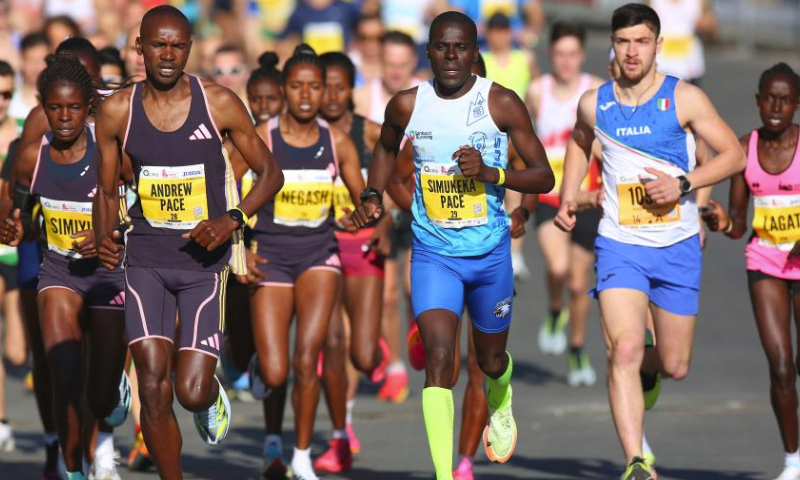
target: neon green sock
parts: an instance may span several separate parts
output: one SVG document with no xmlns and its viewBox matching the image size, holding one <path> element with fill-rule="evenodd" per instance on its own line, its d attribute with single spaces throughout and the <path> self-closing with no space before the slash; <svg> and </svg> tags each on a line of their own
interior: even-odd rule
<svg viewBox="0 0 800 480">
<path fill-rule="evenodd" d="M 423 414 L 432 458 L 437 480 L 453 480 L 452 471 L 453 441 L 454 431 L 454 407 L 452 391 L 448 389 L 436 387 L 423 388 L 422 395 Z"/>
<path fill-rule="evenodd" d="M 487 382 L 489 387 L 488 400 L 489 405 L 496 410 L 501 410 L 506 408 L 509 398 L 510 398 L 508 394 L 513 368 L 513 361 L 510 353 L 506 352 L 508 356 L 508 365 L 506 371 L 497 380 L 487 376 Z"/>
<path fill-rule="evenodd" d="M 67 474 L 67 480 L 85 480 L 84 474 L 81 472 L 66 472 Z"/>
</svg>

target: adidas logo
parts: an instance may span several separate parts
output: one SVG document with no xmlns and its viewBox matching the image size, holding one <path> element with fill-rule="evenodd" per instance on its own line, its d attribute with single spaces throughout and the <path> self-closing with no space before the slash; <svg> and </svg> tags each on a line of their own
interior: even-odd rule
<svg viewBox="0 0 800 480">
<path fill-rule="evenodd" d="M 191 140 L 205 140 L 212 139 L 212 135 L 205 125 L 201 123 L 199 126 L 189 138 Z"/>
<path fill-rule="evenodd" d="M 111 300 L 110 305 L 117 306 L 124 306 L 125 304 L 125 293 L 126 292 L 122 291 L 120 293 L 116 295 L 114 299 Z"/>
<path fill-rule="evenodd" d="M 214 335 L 209 337 L 205 340 L 200 341 L 201 345 L 206 346 L 213 348 L 218 351 L 220 351 L 220 347 L 218 334 L 215 333 Z"/>
</svg>

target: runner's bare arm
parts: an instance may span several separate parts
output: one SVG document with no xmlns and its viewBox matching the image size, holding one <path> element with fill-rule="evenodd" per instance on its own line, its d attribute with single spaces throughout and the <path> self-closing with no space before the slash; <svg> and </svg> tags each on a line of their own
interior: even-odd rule
<svg viewBox="0 0 800 480">
<path fill-rule="evenodd" d="M 37 143 L 41 141 L 42 136 L 50 130 L 44 110 L 44 108 L 40 105 L 36 105 L 29 113 L 25 121 L 21 138 L 21 145 L 31 142 Z"/>
<path fill-rule="evenodd" d="M 387 192 L 398 208 L 406 211 L 410 211 L 413 200 L 413 181 L 414 172 L 413 147 L 410 142 L 406 142 L 406 144 L 397 156 L 394 169 L 387 185 Z"/>
<path fill-rule="evenodd" d="M 361 172 L 358 153 L 352 139 L 340 129 L 332 127 L 335 144 L 336 153 L 339 164 L 339 172 L 345 185 L 349 192 L 354 205 L 360 205 L 360 195 L 365 187 L 364 180 Z"/>
<path fill-rule="evenodd" d="M 728 210 L 730 222 L 732 222 L 732 228 L 727 235 L 733 239 L 739 239 L 748 232 L 747 217 L 750 200 L 750 192 L 745 180 L 743 171 L 731 177 L 731 181 L 729 193 L 729 205 Z M 748 148 L 749 139 L 750 135 L 748 134 L 740 138 L 740 146 L 746 151 Z"/>
<path fill-rule="evenodd" d="M 582 183 L 588 171 L 589 162 L 592 157 L 592 148 L 595 137 L 593 127 L 595 123 L 595 111 L 597 100 L 597 90 L 590 90 L 583 94 L 579 102 L 576 124 L 567 145 L 564 163 L 564 174 L 560 194 L 562 203 L 575 202 Z"/>
<path fill-rule="evenodd" d="M 109 97 L 101 103 L 97 116 L 95 131 L 99 157 L 97 166 L 98 186 L 96 194 L 93 200 L 93 227 L 95 231 L 95 238 L 98 245 L 113 231 L 118 219 L 118 188 L 124 138 L 127 128 L 130 96 L 133 89 L 127 89 Z"/>
<path fill-rule="evenodd" d="M 31 212 L 21 212 L 20 207 L 13 204 L 7 216 L 0 225 L 0 243 L 12 246 L 17 246 L 23 238 L 25 232 L 25 228 L 31 225 L 24 225 L 25 222 L 21 221 L 22 216 L 29 220 L 31 216 Z M 29 143 L 20 147 L 16 155 L 16 165 L 23 161 L 27 164 L 35 164 L 38 153 L 38 145 L 33 143 Z M 26 173 L 20 174 L 21 178 L 16 183 L 26 187 L 30 186 L 33 169 L 31 168 Z M 32 206 L 32 202 L 25 202 L 28 206 Z"/>
<path fill-rule="evenodd" d="M 238 206 L 248 217 L 253 215 L 258 211 L 272 198 L 279 192 L 283 185 L 283 173 L 268 148 L 256 132 L 250 115 L 242 102 L 232 91 L 218 85 L 209 83 L 206 87 L 211 113 L 215 123 L 221 134 L 229 136 L 233 144 L 249 167 L 257 176 L 252 188 Z"/>
<path fill-rule="evenodd" d="M 715 184 L 744 169 L 746 165 L 746 159 L 742 148 L 735 134 L 719 114 L 705 93 L 695 86 L 684 82 L 679 82 L 675 92 L 675 101 L 678 117 L 681 124 L 691 128 L 717 155 L 709 159 L 686 176 L 695 189 Z M 676 179 L 675 185 L 679 184 Z"/>
<path fill-rule="evenodd" d="M 525 193 L 544 193 L 552 190 L 555 180 L 553 173 L 548 162 L 544 148 L 533 130 L 528 111 L 522 101 L 514 92 L 495 83 L 491 88 L 489 96 L 489 106 L 490 114 L 500 130 L 507 133 L 510 141 L 515 147 L 526 168 L 521 170 L 506 170 L 505 175 L 505 181 L 503 186 L 508 189 Z M 499 178 L 499 173 L 497 169 L 491 169 L 492 176 L 487 180 L 492 183 L 496 183 Z"/>
</svg>

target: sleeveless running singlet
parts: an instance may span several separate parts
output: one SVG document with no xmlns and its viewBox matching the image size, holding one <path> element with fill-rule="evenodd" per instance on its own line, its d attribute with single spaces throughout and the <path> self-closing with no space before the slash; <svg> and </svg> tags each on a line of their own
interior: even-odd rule
<svg viewBox="0 0 800 480">
<path fill-rule="evenodd" d="M 128 131 L 122 148 L 131 158 L 139 198 L 130 209 L 132 225 L 126 236 L 126 263 L 132 266 L 157 267 L 209 271 L 220 271 L 229 262 L 231 242 L 227 242 L 211 252 L 193 241 L 182 239 L 182 235 L 190 231 L 202 220 L 217 218 L 239 203 L 234 176 L 218 130 L 211 116 L 202 83 L 195 77 L 187 75 L 191 90 L 191 105 L 187 119 L 181 127 L 171 132 L 162 132 L 151 124 L 144 109 L 142 99 L 142 84 L 134 84 L 130 99 Z M 241 232 L 237 230 L 234 234 L 234 273 L 242 272 L 244 265 Z"/>
<path fill-rule="evenodd" d="M 257 233 L 290 236 L 295 239 L 299 237 L 331 236 L 334 228 L 333 205 L 334 181 L 338 174 L 338 161 L 336 157 L 333 135 L 326 121 L 318 118 L 319 138 L 315 144 L 308 147 L 294 147 L 285 142 L 280 131 L 279 116 L 269 120 L 267 144 L 281 168 L 285 179 L 283 188 L 260 212 L 254 229 Z"/>
<path fill-rule="evenodd" d="M 487 78 L 501 85 L 514 91 L 521 99 L 525 98 L 526 90 L 531 80 L 527 57 L 525 51 L 516 49 L 510 52 L 509 62 L 505 67 L 501 67 L 497 62 L 495 55 L 490 52 L 484 53 L 483 56 L 486 66 Z"/>
<path fill-rule="evenodd" d="M 696 25 L 702 15 L 702 0 L 653 0 L 651 5 L 658 14 L 661 21 L 661 35 L 663 39 L 662 47 L 657 59 L 657 69 L 663 73 L 676 76 L 688 80 L 699 78 L 704 74 L 705 70 L 703 47 L 702 43 L 695 34 Z"/>
<path fill-rule="evenodd" d="M 358 153 L 361 172 L 366 183 L 367 177 L 367 171 L 371 157 L 371 153 L 364 140 L 365 129 L 367 120 L 363 117 L 359 115 L 354 115 L 352 122 L 350 136 L 354 143 Z M 345 216 L 344 208 L 352 212 L 355 208 L 349 191 L 343 181 L 341 176 L 337 176 L 335 183 L 334 204 L 336 221 Z"/>
<path fill-rule="evenodd" d="M 461 257 L 482 255 L 494 249 L 508 234 L 508 219 L 503 207 L 505 188 L 465 178 L 451 155 L 463 145 L 470 145 L 482 152 L 483 161 L 491 167 L 507 168 L 508 136 L 499 130 L 489 112 L 489 94 L 493 81 L 476 76 L 475 84 L 469 92 L 457 99 L 446 100 L 439 97 L 434 90 L 433 80 L 418 85 L 415 106 L 404 134 L 413 145 L 415 169 L 415 186 L 412 206 L 414 242 L 441 255 Z"/>
<path fill-rule="evenodd" d="M 560 190 L 563 182 L 566 147 L 571 136 L 577 117 L 578 104 L 581 97 L 590 87 L 592 79 L 591 75 L 583 73 L 580 84 L 574 95 L 565 101 L 556 97 L 554 90 L 555 80 L 551 74 L 544 74 L 541 78 L 541 95 L 540 104 L 535 121 L 536 132 L 546 151 L 548 160 L 555 177 L 555 183 L 553 188 L 549 193 L 539 195 L 540 202 L 556 207 L 560 207 Z M 585 191 L 594 191 L 600 188 L 600 174 L 599 167 L 596 161 L 592 158 L 587 175 L 580 188 Z"/>
<path fill-rule="evenodd" d="M 595 133 L 602 146 L 602 178 L 605 195 L 602 207 L 604 212 L 599 227 L 599 235 L 624 243 L 653 247 L 666 247 L 697 234 L 699 230 L 698 214 L 694 192 L 681 198 L 676 205 L 655 206 L 646 194 L 643 181 L 655 178 L 644 170 L 647 166 L 675 177 L 693 171 L 696 163 L 694 137 L 682 128 L 676 115 L 674 92 L 679 79 L 668 75 L 655 95 L 637 108 L 620 104 L 615 96 L 613 83 L 609 82 L 601 86 L 598 92 Z"/>
<path fill-rule="evenodd" d="M 744 174 L 746 183 L 753 197 L 754 215 L 752 224 L 753 235 L 745 250 L 748 270 L 755 270 L 779 278 L 794 280 L 800 280 L 800 259 L 794 257 L 790 258 L 789 253 L 800 238 L 800 143 L 795 153 L 792 161 L 785 171 L 778 174 L 771 174 L 763 170 L 758 158 L 758 131 L 754 130 L 750 136 L 746 168 Z"/>
<path fill-rule="evenodd" d="M 53 132 L 48 132 L 42 139 L 37 162 L 31 182 L 30 193 L 38 198 L 44 219 L 43 237 L 46 241 L 48 250 L 71 259 L 83 258 L 72 246 L 74 240 L 71 235 L 79 232 L 92 229 L 92 200 L 95 194 L 97 185 L 97 170 L 98 154 L 92 129 L 86 126 L 87 136 L 86 152 L 81 160 L 69 165 L 62 165 L 53 161 L 50 152 L 50 144 L 53 138 Z"/>
</svg>

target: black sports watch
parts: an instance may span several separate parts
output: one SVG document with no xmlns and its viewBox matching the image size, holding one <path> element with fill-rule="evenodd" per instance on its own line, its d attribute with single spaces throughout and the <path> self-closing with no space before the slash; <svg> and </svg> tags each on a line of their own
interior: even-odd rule
<svg viewBox="0 0 800 480">
<path fill-rule="evenodd" d="M 242 228 L 246 223 L 243 212 L 241 210 L 234 208 L 235 209 L 227 210 L 227 214 L 238 223 L 238 228 Z"/>
<path fill-rule="evenodd" d="M 383 196 L 379 190 L 369 186 L 364 189 L 360 195 L 360 199 L 362 203 L 369 199 L 369 198 L 376 197 L 382 206 L 382 200 Z"/>
<path fill-rule="evenodd" d="M 692 187 L 691 183 L 685 176 L 681 175 L 681 176 L 676 177 L 679 181 L 679 188 L 682 196 L 686 196 L 692 191 Z"/>
</svg>

